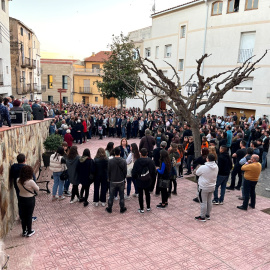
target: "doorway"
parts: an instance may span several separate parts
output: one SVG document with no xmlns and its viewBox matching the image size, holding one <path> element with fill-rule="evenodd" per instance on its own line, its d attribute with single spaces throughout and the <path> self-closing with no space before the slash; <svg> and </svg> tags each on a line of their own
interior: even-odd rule
<svg viewBox="0 0 270 270">
<path fill-rule="evenodd" d="M 159 109 L 164 110 L 166 110 L 166 104 L 162 99 L 160 100 L 159 101 Z"/>
</svg>

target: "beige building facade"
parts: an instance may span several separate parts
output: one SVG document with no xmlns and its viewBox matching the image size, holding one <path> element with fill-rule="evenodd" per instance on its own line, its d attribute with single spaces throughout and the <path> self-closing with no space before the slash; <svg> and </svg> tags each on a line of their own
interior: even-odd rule
<svg viewBox="0 0 270 270">
<path fill-rule="evenodd" d="M 78 60 L 66 59 L 41 59 L 41 65 L 42 73 L 41 77 L 42 93 L 42 100 L 51 102 L 56 103 L 60 103 L 60 94 L 57 89 L 62 89 L 67 90 L 62 95 L 62 100 L 64 104 L 73 103 L 73 66 Z"/>
<path fill-rule="evenodd" d="M 27 97 L 31 99 L 35 99 L 35 94 L 41 94 L 41 88 L 38 88 L 35 84 L 34 78 L 36 73 L 35 71 L 38 65 L 40 67 L 40 63 L 39 51 L 40 51 L 39 44 L 34 32 L 22 22 L 14 18 L 10 17 L 9 21 L 10 25 L 10 42 L 11 64 L 12 86 L 12 93 L 15 98 Z"/>
<path fill-rule="evenodd" d="M 167 76 L 172 78 L 174 72 L 165 62 L 170 63 L 175 69 L 184 84 L 196 70 L 196 62 L 205 52 L 212 55 L 205 61 L 202 72 L 203 76 L 210 76 L 239 66 L 251 56 L 255 55 L 254 59 L 258 59 L 270 46 L 270 35 L 266 34 L 270 28 L 270 9 L 268 0 L 221 0 L 217 1 L 209 0 L 196 0 L 189 3 L 156 13 L 152 15 L 152 26 L 130 32 L 130 39 L 134 41 L 139 49 L 142 57 L 146 57 L 154 61 L 158 68 L 162 69 Z M 211 109 L 208 113 L 225 116 L 227 112 L 236 111 L 240 114 L 255 113 L 257 118 L 265 114 L 270 116 L 270 86 L 269 82 L 270 72 L 270 53 L 258 64 L 259 69 L 252 73 L 249 79 L 225 94 L 222 100 Z M 134 106 L 141 106 L 138 100 L 127 100 L 127 107 Z M 149 104 L 154 110 L 161 105 L 160 100 L 155 100 Z M 186 89 L 182 88 L 183 93 L 186 94 Z M 211 91 L 215 91 L 214 86 Z"/>
</svg>

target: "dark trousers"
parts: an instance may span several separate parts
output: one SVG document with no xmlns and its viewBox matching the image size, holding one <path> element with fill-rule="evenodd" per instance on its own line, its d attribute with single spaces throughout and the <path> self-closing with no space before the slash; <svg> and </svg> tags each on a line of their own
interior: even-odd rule
<svg viewBox="0 0 270 270">
<path fill-rule="evenodd" d="M 253 207 L 254 209 L 256 202 L 256 195 L 255 190 L 257 182 L 258 181 L 252 181 L 245 179 L 244 184 L 244 194 L 245 192 L 243 206 L 246 210 L 248 208 L 249 196 L 251 200 L 251 207 Z"/>
<path fill-rule="evenodd" d="M 236 187 L 235 186 L 236 175 L 238 175 L 239 180 L 238 181 L 237 187 L 240 188 L 242 183 L 242 175 L 241 166 L 235 165 L 231 174 L 231 182 L 230 187 L 232 188 Z"/>
<path fill-rule="evenodd" d="M 170 185 L 168 193 L 170 194 L 172 190 L 172 186 L 174 186 L 173 193 L 176 193 L 177 191 L 177 184 L 176 179 L 170 179 Z"/>
<path fill-rule="evenodd" d="M 78 185 L 73 185 L 72 188 L 72 192 L 71 199 L 72 201 L 75 197 L 76 194 L 77 198 L 79 198 L 79 196 Z"/>
<path fill-rule="evenodd" d="M 131 136 L 131 129 L 129 127 L 127 130 L 127 138 L 128 140 Z"/>
<path fill-rule="evenodd" d="M 162 204 L 164 204 L 168 202 L 168 192 L 167 188 L 160 188 L 161 193 L 162 197 Z"/>
<path fill-rule="evenodd" d="M 136 128 L 137 129 L 133 128 L 132 131 L 132 135 L 130 135 L 134 138 L 137 138 L 138 133 L 138 129 Z"/>
<path fill-rule="evenodd" d="M 82 185 L 82 187 L 80 191 L 80 198 L 83 198 L 84 196 L 84 201 L 86 202 L 88 201 L 89 193 L 90 185 Z M 84 192 L 85 194 L 83 197 Z"/>
<path fill-rule="evenodd" d="M 21 220 L 22 228 L 23 232 L 28 231 L 29 234 L 32 230 L 32 216 L 35 206 L 35 198 L 34 196 L 32 197 L 19 197 L 19 202 L 21 214 Z"/>
<path fill-rule="evenodd" d="M 157 175 L 156 188 L 155 194 L 158 195 L 160 195 L 161 190 L 159 186 L 158 187 L 159 179 L 159 175 Z"/>
<path fill-rule="evenodd" d="M 110 194 L 108 202 L 108 208 L 112 208 L 115 194 L 116 191 L 119 191 L 120 200 L 119 204 L 121 209 L 125 207 L 124 198 L 124 189 L 125 185 L 124 181 L 120 183 L 115 183 L 111 182 L 110 185 Z"/>
<path fill-rule="evenodd" d="M 115 132 L 115 128 L 111 127 L 109 127 L 109 137 L 112 137 L 110 136 L 114 137 Z"/>
<path fill-rule="evenodd" d="M 120 137 L 121 135 L 121 127 L 119 128 L 118 126 L 117 131 L 117 136 Z"/>
<path fill-rule="evenodd" d="M 139 130 L 139 136 L 141 139 L 144 135 L 144 130 Z"/>
<path fill-rule="evenodd" d="M 191 173 L 191 164 L 194 158 L 194 155 L 188 155 L 187 158 L 187 167 L 188 173 Z"/>
<path fill-rule="evenodd" d="M 79 140 L 82 145 L 82 132 L 76 132 L 76 142 L 77 144 Z"/>
<path fill-rule="evenodd" d="M 138 186 L 139 197 L 139 201 L 140 209 L 143 210 L 144 208 L 143 192 L 144 191 L 145 193 L 147 208 L 150 208 L 150 197 L 149 188 L 139 188 Z"/>
<path fill-rule="evenodd" d="M 106 202 L 106 195 L 108 186 L 108 182 L 106 180 L 104 181 L 98 181 L 98 180 L 94 182 L 94 202 L 98 202 L 100 201 L 104 203 Z M 101 190 L 100 188 L 101 186 Z"/>
</svg>

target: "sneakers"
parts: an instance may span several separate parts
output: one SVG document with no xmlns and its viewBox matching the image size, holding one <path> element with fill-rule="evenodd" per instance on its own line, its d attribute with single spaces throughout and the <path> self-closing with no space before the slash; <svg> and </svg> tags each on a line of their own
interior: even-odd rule
<svg viewBox="0 0 270 270">
<path fill-rule="evenodd" d="M 206 219 L 200 216 L 196 217 L 195 216 L 195 220 L 202 221 L 200 222 L 205 222 L 206 220 Z"/>
<path fill-rule="evenodd" d="M 114 200 L 118 200 L 120 199 L 116 196 L 115 198 L 114 196 Z"/>
<path fill-rule="evenodd" d="M 173 195 L 177 195 L 177 192 L 175 191 L 172 192 Z"/>
<path fill-rule="evenodd" d="M 265 188 L 266 191 L 270 191 L 270 188 Z"/>
<path fill-rule="evenodd" d="M 123 213 L 127 211 L 127 209 L 128 208 L 124 207 L 120 209 L 120 213 Z"/>
<path fill-rule="evenodd" d="M 67 197 L 71 197 L 71 193 L 68 191 L 64 191 L 65 196 Z"/>
<path fill-rule="evenodd" d="M 22 237 L 26 237 L 27 235 L 27 231 L 23 231 L 22 236 Z"/>
<path fill-rule="evenodd" d="M 199 203 L 200 202 L 198 197 L 197 197 L 193 199 L 193 201 Z"/>
<path fill-rule="evenodd" d="M 112 208 L 108 207 L 104 210 L 107 211 L 108 213 L 112 213 Z"/>
<path fill-rule="evenodd" d="M 37 217 L 33 216 L 32 218 L 32 222 L 35 222 L 37 219 Z"/>
<path fill-rule="evenodd" d="M 65 199 L 65 196 L 59 196 L 58 200 L 60 201 Z"/>
<path fill-rule="evenodd" d="M 105 207 L 106 205 L 107 204 L 103 202 L 101 203 L 102 207 Z"/>
<path fill-rule="evenodd" d="M 147 208 L 148 213 L 150 210 L 151 212 L 151 208 Z"/>
<path fill-rule="evenodd" d="M 220 200 L 219 205 L 223 205 L 223 201 L 221 201 Z"/>
<path fill-rule="evenodd" d="M 54 196 L 52 197 L 52 201 L 56 201 L 58 198 L 57 194 L 56 196 Z"/>
<path fill-rule="evenodd" d="M 127 200 L 130 200 L 132 198 L 130 196 L 126 195 L 123 197 Z"/>
<path fill-rule="evenodd" d="M 78 198 L 74 198 L 74 199 L 70 201 L 70 205 L 71 204 L 78 202 L 80 200 Z"/>
<path fill-rule="evenodd" d="M 142 214 L 143 212 L 144 214 L 144 210 L 138 209 L 138 212 Z"/>
<path fill-rule="evenodd" d="M 93 204 L 97 207 L 100 205 L 98 204 L 100 203 L 96 202 Z"/>
<path fill-rule="evenodd" d="M 89 202 L 87 201 L 85 202 L 84 203 L 84 207 L 88 206 Z"/>
<path fill-rule="evenodd" d="M 166 204 L 162 205 L 164 204 L 161 203 L 156 206 L 156 207 L 160 209 L 165 209 L 166 208 Z"/>
<path fill-rule="evenodd" d="M 84 197 L 80 197 L 79 200 L 80 204 L 82 202 L 84 202 L 85 198 Z"/>
<path fill-rule="evenodd" d="M 217 205 L 219 205 L 219 202 L 214 200 L 212 200 L 212 204 Z"/>
<path fill-rule="evenodd" d="M 132 196 L 135 197 L 139 197 L 139 194 L 134 193 Z"/>
<path fill-rule="evenodd" d="M 206 219 L 209 220 L 210 220 L 210 216 L 208 215 L 206 215 Z"/>
<path fill-rule="evenodd" d="M 27 233 L 26 236 L 26 237 L 30 237 L 35 234 L 35 230 L 31 230 L 33 231 Z"/>
</svg>

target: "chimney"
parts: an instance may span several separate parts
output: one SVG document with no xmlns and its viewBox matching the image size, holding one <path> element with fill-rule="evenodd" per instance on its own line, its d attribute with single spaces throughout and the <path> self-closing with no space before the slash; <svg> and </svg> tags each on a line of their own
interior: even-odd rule
<svg viewBox="0 0 270 270">
<path fill-rule="evenodd" d="M 92 56 L 95 56 L 95 52 L 92 52 Z"/>
</svg>

